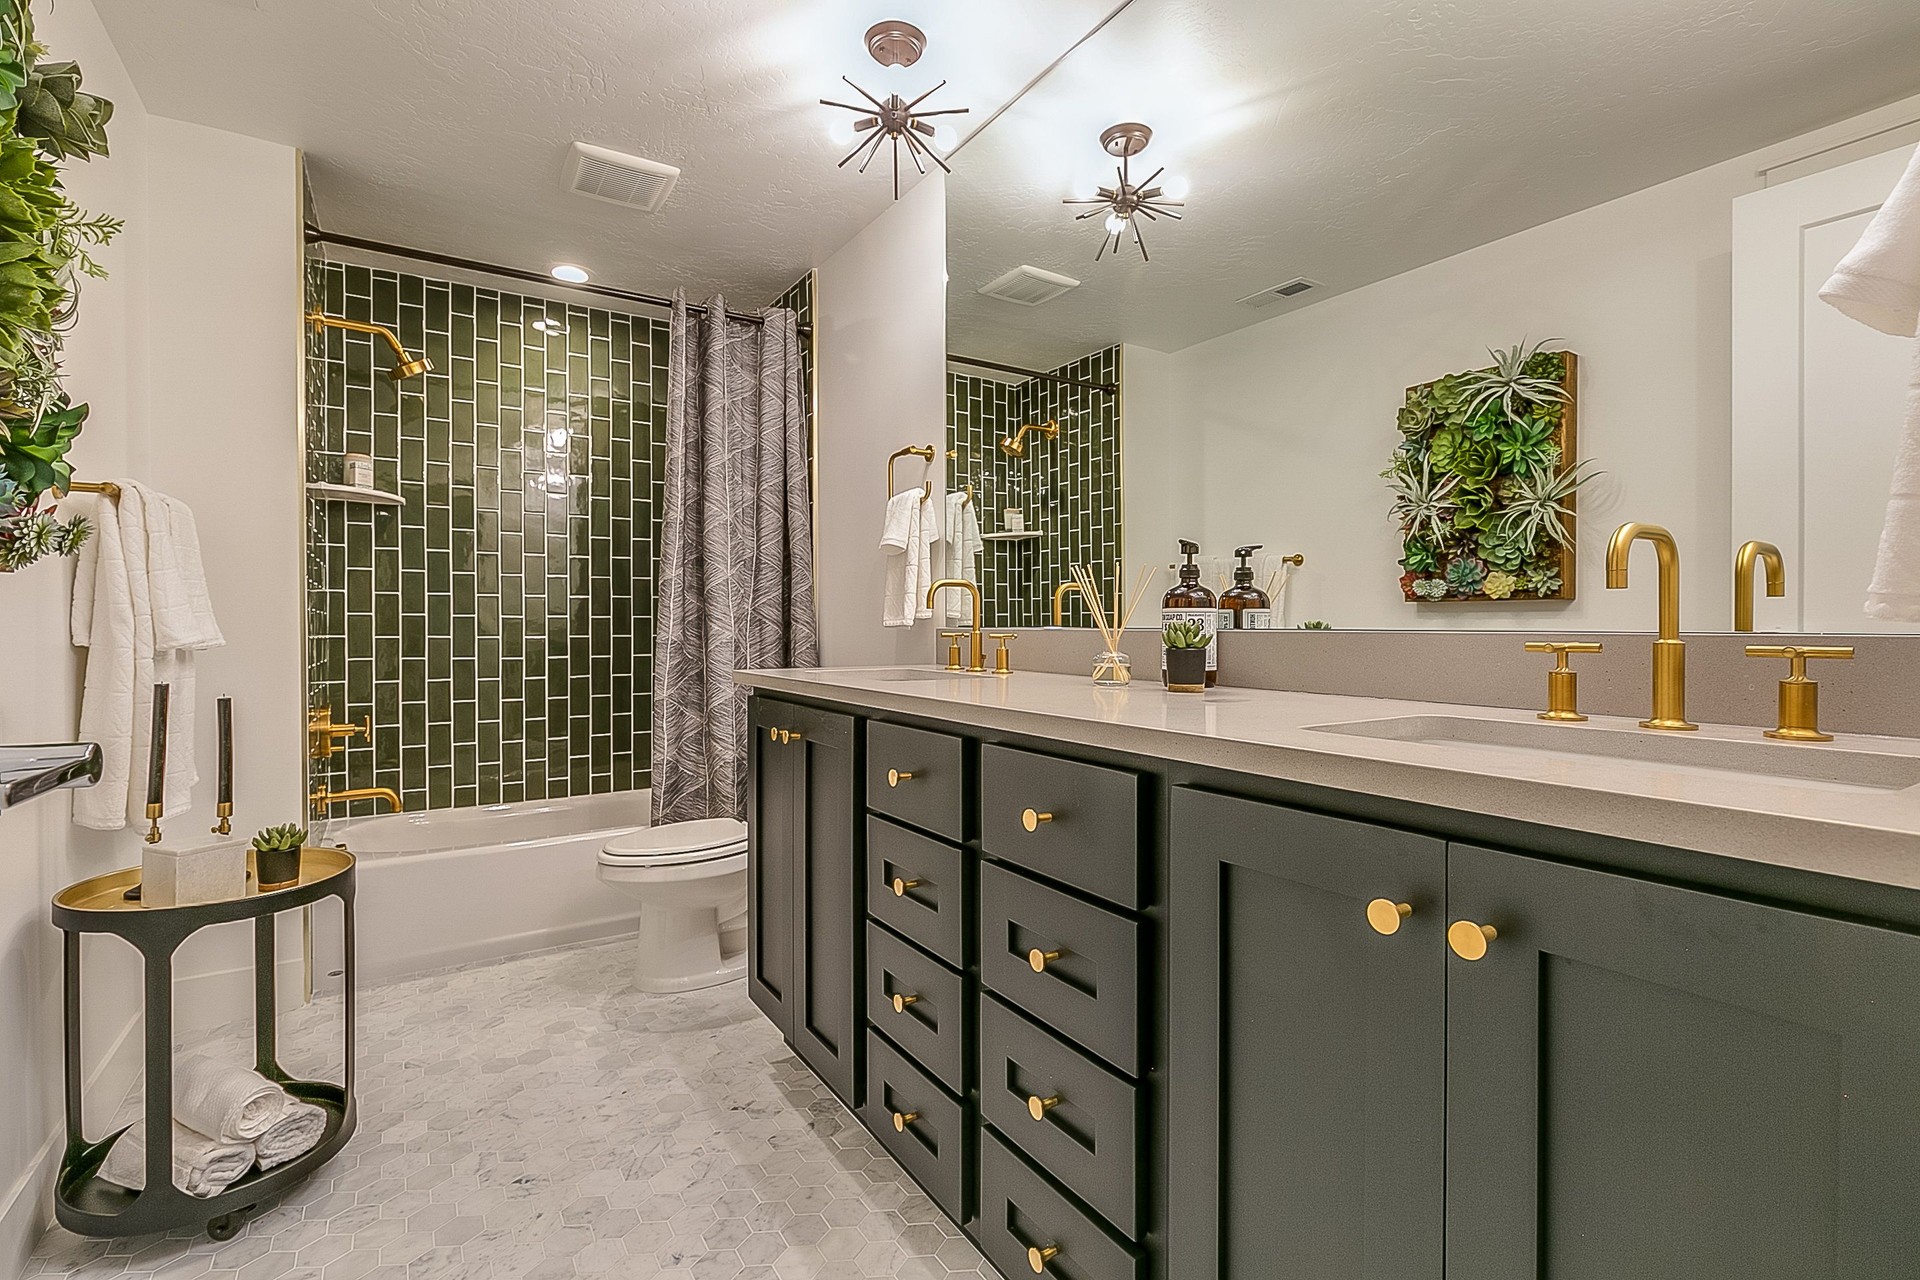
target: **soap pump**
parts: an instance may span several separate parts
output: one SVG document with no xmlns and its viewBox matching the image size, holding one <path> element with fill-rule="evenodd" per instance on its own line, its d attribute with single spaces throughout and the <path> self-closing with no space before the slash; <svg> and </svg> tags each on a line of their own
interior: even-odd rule
<svg viewBox="0 0 1920 1280">
<path fill-rule="evenodd" d="M 1208 637 L 1206 652 L 1206 687 L 1212 687 L 1217 683 L 1219 603 L 1212 591 L 1200 583 L 1200 573 L 1195 559 L 1200 549 L 1196 542 L 1182 538 L 1178 544 L 1186 562 L 1178 568 L 1178 583 L 1163 596 L 1161 615 L 1162 627 L 1173 621 L 1194 621 L 1200 623 Z M 1166 679 L 1166 666 L 1163 649 L 1163 683 Z"/>
<path fill-rule="evenodd" d="M 1234 586 L 1221 595 L 1221 605 L 1233 620 L 1233 628 L 1239 630 L 1270 630 L 1273 625 L 1273 613 L 1270 599 L 1264 591 L 1253 585 L 1254 574 L 1250 562 L 1251 555 L 1263 548 L 1257 544 L 1237 548 L 1234 554 L 1240 560 L 1234 571 Z"/>
</svg>

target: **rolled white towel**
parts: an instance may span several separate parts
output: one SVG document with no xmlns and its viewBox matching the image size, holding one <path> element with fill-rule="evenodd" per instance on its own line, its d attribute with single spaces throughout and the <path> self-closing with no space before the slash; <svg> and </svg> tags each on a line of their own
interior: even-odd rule
<svg viewBox="0 0 1920 1280">
<path fill-rule="evenodd" d="M 209 1198 L 220 1194 L 249 1171 L 257 1158 L 253 1142 L 218 1142 L 177 1122 L 173 1124 L 172 1176 L 174 1184 L 191 1197 Z M 147 1161 L 144 1119 L 131 1126 L 111 1148 L 100 1172 L 105 1179 L 134 1190 L 145 1190 Z"/>
<path fill-rule="evenodd" d="M 253 1141 L 279 1120 L 289 1104 L 288 1096 L 279 1086 L 251 1069 L 190 1052 L 175 1061 L 173 1076 L 174 1112 L 176 1121 L 212 1138 L 228 1142 Z"/>
<path fill-rule="evenodd" d="M 283 1115 L 254 1141 L 261 1170 L 269 1170 L 298 1157 L 313 1149 L 323 1138 L 327 1122 L 327 1112 L 319 1106 L 290 1099 Z"/>
</svg>

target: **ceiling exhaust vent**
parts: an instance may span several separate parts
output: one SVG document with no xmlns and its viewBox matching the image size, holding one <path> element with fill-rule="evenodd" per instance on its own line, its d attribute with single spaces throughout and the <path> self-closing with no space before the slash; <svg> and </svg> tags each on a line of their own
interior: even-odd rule
<svg viewBox="0 0 1920 1280">
<path fill-rule="evenodd" d="M 678 168 L 642 158 L 575 141 L 569 149 L 563 185 L 573 193 L 651 213 L 658 211 L 668 198 L 680 174 Z"/>
<path fill-rule="evenodd" d="M 1079 280 L 1028 265 L 1023 265 L 1010 271 L 978 290 L 980 294 L 1018 305 L 1032 307 L 1046 303 L 1079 286 Z"/>
<path fill-rule="evenodd" d="M 1262 290 L 1238 300 L 1239 304 L 1257 310 L 1270 308 L 1296 299 L 1321 287 L 1319 283 L 1303 277 L 1298 277 L 1276 286 Z"/>
</svg>

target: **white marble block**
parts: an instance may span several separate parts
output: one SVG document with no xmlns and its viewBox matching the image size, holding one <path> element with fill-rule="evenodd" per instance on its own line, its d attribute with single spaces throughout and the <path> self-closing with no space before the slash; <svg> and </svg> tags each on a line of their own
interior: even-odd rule
<svg viewBox="0 0 1920 1280">
<path fill-rule="evenodd" d="M 245 895 L 247 841 L 231 838 L 187 846 L 173 845 L 166 842 L 145 846 L 142 859 L 141 902 L 148 907 L 177 906 L 234 899 Z"/>
</svg>

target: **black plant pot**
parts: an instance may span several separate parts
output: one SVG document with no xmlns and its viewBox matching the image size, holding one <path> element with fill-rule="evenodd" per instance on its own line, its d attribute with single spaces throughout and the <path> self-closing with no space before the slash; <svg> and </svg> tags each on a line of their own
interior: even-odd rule
<svg viewBox="0 0 1920 1280">
<path fill-rule="evenodd" d="M 262 850 L 256 848 L 254 852 L 255 868 L 258 885 L 263 889 L 281 886 L 297 881 L 300 875 L 301 849 Z"/>
<path fill-rule="evenodd" d="M 1193 649 L 1170 649 L 1166 649 L 1166 683 L 1169 690 L 1174 692 L 1205 693 L 1207 649 L 1203 648 Z"/>
</svg>

